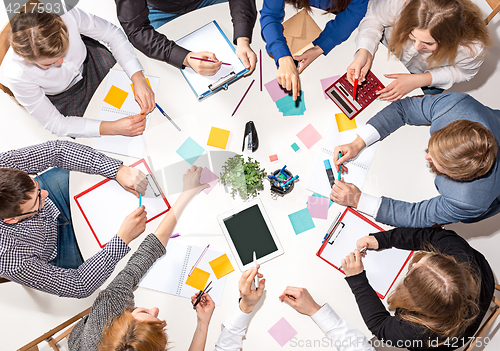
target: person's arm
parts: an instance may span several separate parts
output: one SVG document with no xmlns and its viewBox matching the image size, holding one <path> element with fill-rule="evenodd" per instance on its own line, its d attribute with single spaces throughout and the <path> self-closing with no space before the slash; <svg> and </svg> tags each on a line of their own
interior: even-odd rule
<svg viewBox="0 0 500 351">
<path fill-rule="evenodd" d="M 229 0 L 229 5 L 231 17 L 233 24 L 233 43 L 238 45 L 237 39 L 241 37 L 248 38 L 251 44 L 253 29 L 256 21 L 257 15 L 255 0 Z"/>
<path fill-rule="evenodd" d="M 274 59 L 277 66 L 279 66 L 279 58 L 286 56 L 292 56 L 286 43 L 286 39 L 283 34 L 283 26 L 281 23 L 285 15 L 284 6 L 284 0 L 264 0 L 262 8 L 260 12 L 261 35 L 263 40 L 266 42 L 266 50 Z"/>
<path fill-rule="evenodd" d="M 214 310 L 215 304 L 209 294 L 204 294 L 195 308 L 197 315 L 197 325 L 188 351 L 204 351 L 207 337 L 210 320 Z M 197 299 L 199 292 L 190 298 L 193 305 Z"/>
</svg>

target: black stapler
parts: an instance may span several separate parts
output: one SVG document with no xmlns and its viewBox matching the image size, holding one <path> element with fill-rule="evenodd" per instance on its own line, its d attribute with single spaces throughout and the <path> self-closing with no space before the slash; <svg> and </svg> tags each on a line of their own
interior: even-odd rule
<svg viewBox="0 0 500 351">
<path fill-rule="evenodd" d="M 248 136 L 248 139 L 246 140 L 247 148 L 248 150 L 252 150 L 252 152 L 254 152 L 258 149 L 259 143 L 258 136 L 253 121 L 249 121 L 248 123 L 247 121 L 245 128 L 243 141 L 242 152 L 244 151 L 245 147 L 245 140 Z"/>
</svg>

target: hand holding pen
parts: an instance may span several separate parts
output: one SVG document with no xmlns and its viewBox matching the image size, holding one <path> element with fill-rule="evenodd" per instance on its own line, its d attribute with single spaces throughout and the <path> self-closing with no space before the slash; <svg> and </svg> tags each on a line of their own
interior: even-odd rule
<svg viewBox="0 0 500 351">
<path fill-rule="evenodd" d="M 208 326 L 213 312 L 215 307 L 215 303 L 207 292 L 211 289 L 205 289 L 205 292 L 201 291 L 197 293 L 191 297 L 191 301 L 193 305 L 193 309 L 195 309 L 197 313 L 197 317 L 198 323 L 205 324 L 203 325 Z"/>
<path fill-rule="evenodd" d="M 222 63 L 218 60 L 214 53 L 208 52 L 196 52 L 198 53 L 189 52 L 184 59 L 183 66 L 191 67 L 194 71 L 203 76 L 212 76 L 216 74 L 221 67 Z M 190 57 L 195 57 L 195 59 Z M 198 60 L 201 58 L 202 60 Z"/>
<path fill-rule="evenodd" d="M 241 277 L 239 281 L 238 286 L 240 292 L 241 300 L 239 304 L 240 310 L 245 313 L 249 313 L 252 312 L 255 306 L 259 301 L 262 295 L 265 288 L 265 284 L 266 280 L 262 279 L 263 275 L 257 272 L 261 265 L 257 265 L 257 267 L 254 267 L 244 272 Z M 257 275 L 260 279 L 258 289 L 252 289 L 252 283 Z"/>
<path fill-rule="evenodd" d="M 342 173 L 348 173 L 348 168 L 343 164 L 347 161 L 354 158 L 365 148 L 366 144 L 362 138 L 358 136 L 354 141 L 348 144 L 341 145 L 334 147 L 334 154 L 333 159 L 336 172 L 340 168 Z"/>
<path fill-rule="evenodd" d="M 345 273 L 347 277 L 354 276 L 359 274 L 363 272 L 364 268 L 362 261 L 362 257 L 361 250 L 365 251 L 367 248 L 363 248 L 360 250 L 356 249 L 343 259 L 341 261 L 341 265 L 338 269 L 342 269 Z"/>
</svg>

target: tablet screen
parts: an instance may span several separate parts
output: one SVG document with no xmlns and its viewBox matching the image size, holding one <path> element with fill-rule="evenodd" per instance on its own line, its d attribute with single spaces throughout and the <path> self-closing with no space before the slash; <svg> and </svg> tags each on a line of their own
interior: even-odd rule
<svg viewBox="0 0 500 351">
<path fill-rule="evenodd" d="M 268 255 L 278 250 L 271 233 L 257 204 L 252 206 L 224 219 L 223 220 L 229 234 L 243 265 L 247 265 L 253 261 L 253 251 L 255 251 L 257 259 Z"/>
</svg>

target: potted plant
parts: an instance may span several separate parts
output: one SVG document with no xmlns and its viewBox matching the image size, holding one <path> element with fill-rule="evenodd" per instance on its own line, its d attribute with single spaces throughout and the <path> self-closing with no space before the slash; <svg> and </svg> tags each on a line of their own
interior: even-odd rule
<svg viewBox="0 0 500 351">
<path fill-rule="evenodd" d="M 237 193 L 243 200 L 247 200 L 258 195 L 258 191 L 263 190 L 263 181 L 266 176 L 265 170 L 260 168 L 259 162 L 249 157 L 246 163 L 242 155 L 236 155 L 228 159 L 222 168 L 222 172 L 220 176 L 221 183 L 231 187 L 231 194 L 234 198 Z"/>
</svg>

